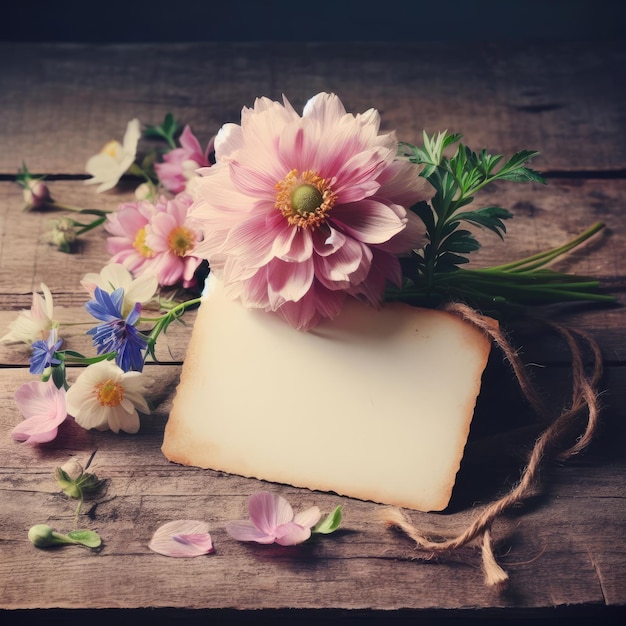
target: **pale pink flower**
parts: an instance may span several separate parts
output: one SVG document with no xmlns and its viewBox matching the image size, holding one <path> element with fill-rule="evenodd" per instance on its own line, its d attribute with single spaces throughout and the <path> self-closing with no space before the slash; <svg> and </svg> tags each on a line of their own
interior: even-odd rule
<svg viewBox="0 0 626 626">
<path fill-rule="evenodd" d="M 99 153 L 89 158 L 85 166 L 86 171 L 93 177 L 85 181 L 85 184 L 100 184 L 96 190 L 99 193 L 115 187 L 121 178 L 135 162 L 138 143 L 141 136 L 140 123 L 138 119 L 133 119 L 128 124 L 122 143 L 116 140 L 109 141 Z"/>
<path fill-rule="evenodd" d="M 0 341 L 5 342 L 21 342 L 29 344 L 39 340 L 47 339 L 50 330 L 57 325 L 53 318 L 54 310 L 52 294 L 49 288 L 42 282 L 40 286 L 43 296 L 34 291 L 32 303 L 30 310 L 23 310 L 19 312 L 17 318 L 8 325 L 9 332 L 2 337 Z"/>
<path fill-rule="evenodd" d="M 25 420 L 13 429 L 12 436 L 16 441 L 26 442 L 28 444 L 37 444 L 50 442 L 57 436 L 58 428 L 65 420 L 67 416 L 66 403 L 66 393 L 64 389 L 58 389 L 51 378 L 47 382 L 33 381 L 21 385 L 16 391 L 14 397 L 19 409 Z"/>
<path fill-rule="evenodd" d="M 121 203 L 116 211 L 107 215 L 107 220 L 104 226 L 109 235 L 106 244 L 106 249 L 112 256 L 109 263 L 120 263 L 133 273 L 137 273 L 152 260 L 156 253 L 146 245 L 146 227 L 158 209 L 150 200 Z"/>
<path fill-rule="evenodd" d="M 146 388 L 146 380 L 144 375 L 137 371 L 125 372 L 113 362 L 106 360 L 89 365 L 67 392 L 67 410 L 84 429 L 104 430 L 109 429 L 116 433 L 121 430 L 128 433 L 137 433 L 140 426 L 138 410 L 145 414 L 151 413 L 144 395 Z"/>
<path fill-rule="evenodd" d="M 307 102 L 301 118 L 285 98 L 284 105 L 265 98 L 256 99 L 253 109 L 243 108 L 240 125 L 225 124 L 215 140 L 216 165 L 200 170 L 202 177 L 196 186 L 197 199 L 189 213 L 203 231 L 203 239 L 194 253 L 208 259 L 210 268 L 224 283 L 230 297 L 238 298 L 244 306 L 277 312 L 294 327 L 308 330 L 322 318 L 332 318 L 340 312 L 347 293 L 379 305 L 387 282 L 401 283 L 401 270 L 398 257 L 421 245 L 423 228 L 420 219 L 406 208 L 433 195 L 417 166 L 396 158 L 398 142 L 394 133 L 379 134 L 380 116 L 373 108 L 360 115 L 348 114 L 337 95 L 322 93 Z"/>
<path fill-rule="evenodd" d="M 240 541 L 252 541 L 263 544 L 277 543 L 284 546 L 295 545 L 310 539 L 311 529 L 317 524 L 321 517 L 320 509 L 316 506 L 311 507 L 295 515 L 291 506 L 287 500 L 281 496 L 266 492 L 259 492 L 249 497 L 248 506 L 250 519 L 230 522 L 226 526 L 227 533 L 232 537 Z"/>
<path fill-rule="evenodd" d="M 172 150 L 163 156 L 163 162 L 153 165 L 160 181 L 166 189 L 174 193 L 179 193 L 185 190 L 188 181 L 197 176 L 198 167 L 210 167 L 209 154 L 213 148 L 213 140 L 210 141 L 205 151 L 203 153 L 200 143 L 191 130 L 189 125 L 186 125 L 179 139 L 180 147 Z"/>
<path fill-rule="evenodd" d="M 98 273 L 86 273 L 80 283 L 93 299 L 96 286 L 110 294 L 120 287 L 124 290 L 124 300 L 121 312 L 124 318 L 134 309 L 137 302 L 144 304 L 150 301 L 154 296 L 158 288 L 158 282 L 156 277 L 150 276 L 141 277 L 134 279 L 129 270 L 123 265 L 119 263 L 109 263 Z"/>
<path fill-rule="evenodd" d="M 194 520 L 176 520 L 167 523 L 158 528 L 154 534 L 149 545 L 150 549 L 160 554 L 171 557 L 186 558 L 209 554 L 214 552 L 211 536 L 208 532 L 208 523 Z"/>
<path fill-rule="evenodd" d="M 195 253 L 195 247 L 200 238 L 200 232 L 193 227 L 188 218 L 188 211 L 193 200 L 187 193 L 181 193 L 171 200 L 163 197 L 158 201 L 160 209 L 155 213 L 146 227 L 146 244 L 155 254 L 149 263 L 139 269 L 139 275 L 149 274 L 157 277 L 159 284 L 165 286 L 170 286 L 182 281 L 184 287 L 188 287 L 194 284 L 194 274 L 202 260 Z"/>
</svg>

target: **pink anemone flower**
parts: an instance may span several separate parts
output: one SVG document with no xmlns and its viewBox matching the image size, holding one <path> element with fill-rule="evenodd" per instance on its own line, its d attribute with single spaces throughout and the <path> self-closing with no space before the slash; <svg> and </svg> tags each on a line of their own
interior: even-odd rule
<svg viewBox="0 0 626 626">
<path fill-rule="evenodd" d="M 341 311 L 346 295 L 357 296 L 378 307 L 388 282 L 398 285 L 401 280 L 400 256 L 421 245 L 423 228 L 417 215 L 406 209 L 419 201 L 428 199 L 433 193 L 417 166 L 397 158 L 398 142 L 394 133 L 379 134 L 380 116 L 374 108 L 357 115 L 348 114 L 338 96 L 321 92 L 306 103 L 301 117 L 284 97 L 284 104 L 265 98 L 256 99 L 253 109 L 243 108 L 240 125 L 225 124 L 215 139 L 216 165 L 199 170 L 202 176 L 194 188 L 197 199 L 189 214 L 204 234 L 194 253 L 208 259 L 211 270 L 222 280 L 230 297 L 239 299 L 244 306 L 278 313 L 295 328 L 309 330 L 322 318 L 333 318 Z"/>
<path fill-rule="evenodd" d="M 320 509 L 316 506 L 311 507 L 295 515 L 291 506 L 285 498 L 268 492 L 258 492 L 249 498 L 248 506 L 250 519 L 230 522 L 226 526 L 227 533 L 232 537 L 240 541 L 252 541 L 263 544 L 277 543 L 284 546 L 296 545 L 309 539 L 311 535 L 311 528 L 317 524 L 321 516 Z"/>
<path fill-rule="evenodd" d="M 14 440 L 31 444 L 37 444 L 50 442 L 58 435 L 58 427 L 67 419 L 66 398 L 66 391 L 58 388 L 50 378 L 47 382 L 33 381 L 21 385 L 16 391 L 14 397 L 20 411 L 25 419 L 12 430 L 12 436 Z"/>
<path fill-rule="evenodd" d="M 189 125 L 186 125 L 179 139 L 180 147 L 172 150 L 164 155 L 162 163 L 156 163 L 154 167 L 160 181 L 167 190 L 176 194 L 185 190 L 188 180 L 196 176 L 196 170 L 201 167 L 210 167 L 209 154 L 213 148 L 213 139 L 209 143 L 203 153 L 200 143 L 191 130 Z"/>
</svg>

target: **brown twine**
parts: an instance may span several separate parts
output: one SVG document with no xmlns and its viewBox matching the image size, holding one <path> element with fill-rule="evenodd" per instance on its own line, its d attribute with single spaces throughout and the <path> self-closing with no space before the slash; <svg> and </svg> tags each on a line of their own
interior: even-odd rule
<svg viewBox="0 0 626 626">
<path fill-rule="evenodd" d="M 455 550 L 475 540 L 481 543 L 483 568 L 487 585 L 502 588 L 508 581 L 508 575 L 497 562 L 492 547 L 491 528 L 495 520 L 506 510 L 520 503 L 535 492 L 539 481 L 539 472 L 542 465 L 570 429 L 576 417 L 586 408 L 588 416 L 584 431 L 574 445 L 556 455 L 557 460 L 564 461 L 585 449 L 592 439 L 598 424 L 599 406 L 597 387 L 603 371 L 601 352 L 595 339 L 586 332 L 551 322 L 545 322 L 564 338 L 571 353 L 572 363 L 572 395 L 571 406 L 562 410 L 560 414 L 537 439 L 518 483 L 509 493 L 487 506 L 464 531 L 455 537 L 441 541 L 434 541 L 418 530 L 400 510 L 393 508 L 386 509 L 379 515 L 388 526 L 399 528 L 415 541 L 419 547 L 437 553 L 443 553 Z M 521 359 L 497 324 L 466 305 L 452 302 L 446 309 L 457 314 L 483 331 L 498 345 L 511 365 L 521 389 L 531 405 L 540 415 L 547 415 L 547 410 L 532 384 Z M 590 347 L 593 355 L 593 366 L 591 375 L 587 376 L 583 361 L 583 352 L 577 337 Z"/>
</svg>

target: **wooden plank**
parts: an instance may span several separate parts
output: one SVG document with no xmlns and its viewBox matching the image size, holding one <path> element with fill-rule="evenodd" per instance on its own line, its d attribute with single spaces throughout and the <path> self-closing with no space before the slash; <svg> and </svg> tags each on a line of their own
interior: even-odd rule
<svg viewBox="0 0 626 626">
<path fill-rule="evenodd" d="M 67 425 L 56 444 L 35 449 L 9 441 L 8 432 L 20 419 L 12 399 L 14 388 L 29 377 L 25 370 L 0 369 L 0 453 L 4 460 L 0 475 L 0 508 L 2 515 L 0 550 L 0 604 L 3 608 L 88 607 L 284 608 L 411 609 L 510 606 L 508 596 L 496 596 L 483 586 L 478 552 L 470 546 L 446 561 L 428 561 L 429 554 L 415 551 L 410 541 L 382 528 L 373 516 L 380 506 L 347 498 L 169 464 L 158 449 L 179 372 L 179 367 L 149 366 L 147 371 L 155 380 L 152 397 L 158 409 L 136 437 L 88 431 Z M 624 461 L 622 452 L 617 457 L 593 455 L 576 460 L 565 468 L 553 467 L 544 474 L 545 494 L 499 520 L 494 530 L 503 566 L 510 572 L 516 607 L 548 607 L 583 603 L 612 605 L 625 603 L 626 549 L 623 542 L 625 489 L 623 483 Z M 317 503 L 325 512 L 342 503 L 346 523 L 337 535 L 292 550 L 275 546 L 251 546 L 232 541 L 224 531 L 225 522 L 244 516 L 247 496 L 264 487 L 287 496 L 297 509 Z M 106 491 L 96 502 L 86 503 L 80 525 L 94 528 L 106 541 L 100 554 L 78 548 L 39 552 L 30 545 L 25 536 L 32 523 L 43 522 L 65 532 L 73 527 L 73 504 L 60 494 L 53 479 L 53 469 L 73 455 L 83 462 L 97 449 L 91 470 L 109 481 Z M 161 523 L 183 516 L 208 520 L 218 552 L 213 556 L 181 561 L 155 555 L 146 548 L 152 533 Z M 487 470 L 505 478 L 494 491 L 503 491 L 516 477 L 523 464 L 516 454 L 500 467 L 491 457 L 469 448 L 458 484 L 469 503 L 488 502 L 494 495 L 492 483 L 482 481 Z M 460 532 L 476 512 L 469 504 L 446 514 L 410 514 L 416 523 L 437 534 Z M 608 371 L 618 398 L 609 417 L 619 419 L 626 389 L 625 369 L 616 366 Z M 93 593 L 93 579 L 99 580 L 98 593 Z M 513 407 L 506 412 L 515 420 Z M 518 447 L 528 444 L 518 437 Z M 64 576 L 53 575 L 61 567 Z"/>
<path fill-rule="evenodd" d="M 511 576 L 511 592 L 499 595 L 483 585 L 477 549 L 470 547 L 437 562 L 374 519 L 378 504 L 169 464 L 159 451 L 190 329 L 173 326 L 159 350 L 164 363 L 146 365 L 155 410 L 135 436 L 85 431 L 68 421 L 53 445 L 34 448 L 12 442 L 9 431 L 21 420 L 13 398 L 16 387 L 32 378 L 27 369 L 28 354 L 21 347 L 0 345 L 0 604 L 12 618 L 28 607 L 103 608 L 171 608 L 236 614 L 306 620 L 327 616 L 330 624 L 345 616 L 398 623 L 441 614 L 466 617 L 474 611 L 489 611 L 492 619 L 551 614 L 554 606 L 569 618 L 597 608 L 626 607 L 626 547 L 624 543 L 626 373 L 622 307 L 592 308 L 577 305 L 549 311 L 559 319 L 590 331 L 599 339 L 606 361 L 600 430 L 589 450 L 562 467 L 551 463 L 544 469 L 541 493 L 502 517 L 493 527 L 499 559 Z M 203 142 L 225 121 L 238 121 L 240 107 L 262 94 L 278 99 L 283 91 L 298 109 L 315 91 L 336 90 L 351 111 L 380 108 L 385 128 L 397 128 L 401 139 L 418 142 L 422 129 L 463 131 L 470 145 L 509 153 L 522 147 L 541 150 L 535 167 L 555 173 L 547 186 L 500 185 L 484 196 L 485 203 L 502 204 L 516 213 L 504 245 L 488 233 L 474 263 L 490 266 L 562 243 L 598 219 L 607 222 L 606 233 L 558 264 L 558 269 L 598 276 L 623 305 L 626 270 L 623 253 L 626 149 L 616 138 L 624 135 L 626 95 L 619 77 L 626 57 L 624 42 L 604 42 L 590 47 L 565 43 L 458 46 L 434 44 L 184 44 L 168 46 L 0 45 L 0 105 L 4 113 L 3 139 L 9 147 L 0 158 L 0 333 L 43 280 L 52 288 L 60 314 L 74 320 L 85 314 L 80 279 L 86 271 L 98 271 L 108 259 L 101 230 L 85 237 L 81 255 L 64 255 L 39 242 L 48 214 L 21 212 L 21 194 L 10 178 L 24 159 L 33 171 L 50 174 L 57 199 L 87 207 L 114 209 L 120 201 L 132 198 L 132 189 L 99 195 L 80 181 L 86 159 L 111 137 L 121 138 L 127 120 L 137 115 L 145 123 L 158 122 L 168 110 L 192 124 Z M 478 507 L 505 492 L 517 480 L 541 425 L 535 420 L 500 355 L 493 352 L 450 507 L 442 514 L 409 514 L 417 524 L 442 535 L 460 531 L 474 516 Z M 286 495 L 297 509 L 317 503 L 325 512 L 342 503 L 346 517 L 342 532 L 295 549 L 238 544 L 223 531 L 226 521 L 244 516 L 247 496 L 265 487 Z M 96 450 L 92 469 L 108 480 L 107 491 L 84 507 L 81 523 L 100 531 L 106 544 L 98 554 L 77 548 L 38 552 L 25 536 L 31 523 L 46 522 L 64 531 L 74 526 L 73 507 L 59 492 L 51 472 L 72 455 L 84 461 Z M 568 354 L 558 342 L 531 324 L 512 322 L 508 328 L 555 415 L 570 397 Z M 183 562 L 153 554 L 146 545 L 159 523 L 184 516 L 209 521 L 217 554 Z M 75 347 L 88 353 L 90 346 L 81 326 L 67 336 Z"/>
<path fill-rule="evenodd" d="M 478 233 L 484 248 L 475 254 L 475 266 L 482 267 L 511 261 L 565 243 L 597 220 L 604 220 L 608 227 L 593 240 L 555 265 L 558 270 L 596 277 L 623 305 L 626 280 L 626 259 L 621 252 L 626 246 L 626 237 L 621 210 L 626 202 L 626 181 L 575 180 L 550 180 L 550 185 L 500 185 L 491 192 L 484 194 L 483 203 L 499 204 L 512 210 L 516 216 L 508 223 L 508 232 L 503 242 L 489 232 Z M 78 254 L 65 254 L 42 242 L 41 237 L 49 219 L 68 213 L 37 211 L 22 213 L 23 202 L 19 188 L 12 182 L 0 182 L 0 228 L 4 234 L 0 241 L 0 331 L 2 335 L 17 311 L 30 307 L 32 290 L 39 290 L 42 281 L 52 290 L 60 319 L 76 321 L 92 319 L 82 309 L 87 296 L 79 282 L 86 272 L 98 272 L 109 259 L 105 245 L 105 231 L 101 228 L 85 235 Z M 575 304 L 548 310 L 557 320 L 592 332 L 599 342 L 607 360 L 620 363 L 626 356 L 621 306 L 591 306 Z M 61 201 L 91 208 L 115 210 L 120 202 L 132 199 L 131 192 L 98 194 L 78 181 L 56 181 L 50 183 L 53 195 Z M 523 350 L 527 360 L 540 362 L 557 359 L 563 362 L 569 358 L 566 348 L 556 337 L 544 331 L 542 341 L 536 341 L 537 326 L 523 327 L 513 324 L 512 341 Z M 189 329 L 176 324 L 168 330 L 167 349 L 159 353 L 160 359 L 179 361 L 184 357 Z M 21 349 L 0 343 L 0 363 L 26 363 L 28 356 Z M 90 344 L 82 335 L 87 326 L 69 330 L 75 350 L 85 351 Z M 191 325 L 194 317 L 192 313 L 183 318 Z"/>
<path fill-rule="evenodd" d="M 307 43 L 209 43 L 160 45 L 5 44 L 0 45 L 0 108 L 3 112 L 3 141 L 13 148 L 0 154 L 0 173 L 13 174 L 24 158 L 33 171 L 60 174 L 83 174 L 86 160 L 111 138 L 121 139 L 128 120 L 137 116 L 145 124 L 159 123 L 170 110 L 181 120 L 192 123 L 199 137 L 206 142 L 224 122 L 238 121 L 241 107 L 251 105 L 257 96 L 279 99 L 284 92 L 298 109 L 318 91 L 336 91 L 354 113 L 375 107 L 382 111 L 385 129 L 397 129 L 400 140 L 420 142 L 422 130 L 462 132 L 473 147 L 506 152 L 532 148 L 543 152 L 537 166 L 545 170 L 623 170 L 626 166 L 626 148 L 613 138 L 625 135 L 626 94 L 619 78 L 626 59 L 626 47 L 622 41 L 597 42 L 591 47 L 570 42 L 504 43 L 477 42 L 469 49 L 465 43 L 404 43 L 395 45 L 368 43 L 325 44 Z"/>
<path fill-rule="evenodd" d="M 587 244 L 555 265 L 556 269 L 603 279 L 614 292 L 624 289 L 626 262 L 620 252 L 626 245 L 626 231 L 622 210 L 626 200 L 626 180 L 582 180 L 550 179 L 547 185 L 497 184 L 476 196 L 477 205 L 497 204 L 510 210 L 515 216 L 507 223 L 507 234 L 503 242 L 491 232 L 477 231 L 483 247 L 472 256 L 475 267 L 480 267 L 506 263 L 566 243 L 597 221 L 606 223 L 606 229 Z M 80 293 L 79 282 L 86 271 L 98 271 L 109 259 L 105 246 L 106 234 L 102 227 L 80 237 L 83 244 L 75 255 L 63 254 L 41 241 L 51 219 L 73 214 L 61 211 L 41 211 L 21 212 L 24 205 L 20 189 L 14 182 L 0 182 L 0 228 L 3 236 L 0 240 L 0 288 L 2 296 L 23 295 L 45 281 L 55 293 Z M 98 194 L 80 181 L 50 181 L 49 185 L 54 199 L 83 208 L 115 211 L 120 203 L 134 200 L 131 188 Z M 27 298 L 13 302 L 6 301 L 3 308 L 26 306 Z"/>
</svg>

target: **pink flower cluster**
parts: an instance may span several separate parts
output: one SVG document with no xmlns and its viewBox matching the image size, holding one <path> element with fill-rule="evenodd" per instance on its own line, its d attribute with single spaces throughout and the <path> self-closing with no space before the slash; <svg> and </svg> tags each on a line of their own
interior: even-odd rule
<svg viewBox="0 0 626 626">
<path fill-rule="evenodd" d="M 188 210 L 192 203 L 192 198 L 187 192 L 182 192 L 171 199 L 161 195 L 155 203 L 148 200 L 143 200 L 121 204 L 116 212 L 108 215 L 105 229 L 110 235 L 107 241 L 107 250 L 112 256 L 109 263 L 121 263 L 136 276 L 141 277 L 152 276 L 156 277 L 160 286 L 171 286 L 181 281 L 184 287 L 192 287 L 195 281 L 194 274 L 203 259 L 195 255 L 195 249 L 201 238 L 200 232 L 193 226 L 188 218 Z"/>
</svg>

